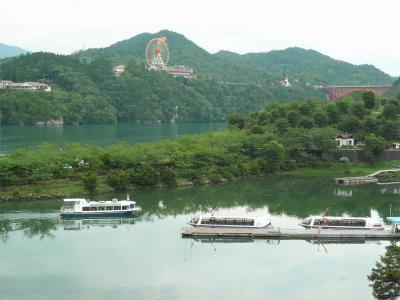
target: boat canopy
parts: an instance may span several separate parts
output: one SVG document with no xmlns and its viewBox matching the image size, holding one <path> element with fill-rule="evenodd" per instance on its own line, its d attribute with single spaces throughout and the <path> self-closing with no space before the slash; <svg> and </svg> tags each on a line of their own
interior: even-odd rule
<svg viewBox="0 0 400 300">
<path fill-rule="evenodd" d="M 387 217 L 386 219 L 390 222 L 394 224 L 400 224 L 400 217 Z"/>
</svg>

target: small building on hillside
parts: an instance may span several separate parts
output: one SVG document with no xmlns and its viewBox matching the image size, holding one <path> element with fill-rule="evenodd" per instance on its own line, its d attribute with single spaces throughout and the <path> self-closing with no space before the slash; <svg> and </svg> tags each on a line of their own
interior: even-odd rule
<svg viewBox="0 0 400 300">
<path fill-rule="evenodd" d="M 117 77 L 120 76 L 125 70 L 125 65 L 121 64 L 116 66 L 113 69 L 113 71 L 116 77 L 117 75 Z"/>
<path fill-rule="evenodd" d="M 166 67 L 165 71 L 170 74 L 174 76 L 176 78 L 178 77 L 190 79 L 196 79 L 197 77 L 194 73 L 193 69 L 182 65 L 180 66 Z"/>
<path fill-rule="evenodd" d="M 393 143 L 393 148 L 396 149 L 400 149 L 400 143 Z"/>
<path fill-rule="evenodd" d="M 10 84 L 14 84 L 13 83 L 12 81 L 6 81 L 0 80 L 0 89 L 4 89 L 7 88 Z"/>
<path fill-rule="evenodd" d="M 354 147 L 354 139 L 352 135 L 353 134 L 344 133 L 346 134 L 340 134 L 335 137 L 335 141 L 336 141 L 338 147 L 342 147 L 347 146 Z"/>
<path fill-rule="evenodd" d="M 29 82 L 17 83 L 10 81 L 0 81 L 0 89 L 14 89 L 33 90 L 43 90 L 49 92 L 51 91 L 51 86 L 47 85 L 47 84 L 36 82 Z"/>
</svg>

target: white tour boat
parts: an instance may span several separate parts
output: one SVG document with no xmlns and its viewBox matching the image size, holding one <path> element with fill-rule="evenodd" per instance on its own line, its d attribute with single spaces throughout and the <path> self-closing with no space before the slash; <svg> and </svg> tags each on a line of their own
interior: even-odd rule
<svg viewBox="0 0 400 300">
<path fill-rule="evenodd" d="M 64 199 L 64 203 L 60 210 L 61 216 L 65 218 L 70 217 L 91 217 L 124 216 L 128 216 L 133 215 L 134 212 L 140 210 L 135 207 L 136 202 L 129 200 L 129 196 L 126 200 L 122 200 L 114 199 L 111 201 L 91 201 L 84 199 L 80 198 L 72 199 Z"/>
<path fill-rule="evenodd" d="M 384 230 L 383 222 L 382 218 L 376 217 L 342 217 L 320 216 L 310 216 L 302 221 L 299 225 L 308 228 L 338 229 L 353 229 L 376 230 Z"/>
<path fill-rule="evenodd" d="M 246 217 L 224 216 L 203 215 L 199 216 L 194 216 L 188 224 L 195 227 L 221 227 L 242 228 L 272 228 L 270 220 L 266 217 Z"/>
</svg>

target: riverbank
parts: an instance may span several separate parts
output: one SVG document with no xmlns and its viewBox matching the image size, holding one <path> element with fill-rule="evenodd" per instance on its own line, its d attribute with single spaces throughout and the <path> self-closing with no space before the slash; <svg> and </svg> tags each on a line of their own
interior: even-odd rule
<svg viewBox="0 0 400 300">
<path fill-rule="evenodd" d="M 59 199 L 69 197 L 85 197 L 107 193 L 115 191 L 107 182 L 107 176 L 97 176 L 97 185 L 95 193 L 90 193 L 86 191 L 81 179 L 75 179 L 77 178 L 53 180 L 45 183 L 31 184 L 18 186 L 8 187 L 0 189 L 0 202 L 17 201 L 29 201 L 42 200 Z M 310 167 L 287 171 L 283 171 L 264 176 L 267 178 L 286 178 L 290 177 L 297 178 L 331 178 L 343 176 L 361 176 L 366 175 L 378 170 L 388 168 L 392 168 L 398 165 L 400 161 L 393 161 L 389 162 L 378 162 L 372 165 L 349 165 L 337 164 L 328 166 Z M 188 180 L 178 179 L 176 183 L 176 187 L 189 187 L 197 185 L 220 184 L 229 181 L 233 181 L 240 178 L 232 178 L 228 179 L 222 177 L 217 180 L 212 180 L 208 178 L 204 178 L 195 182 Z M 165 188 L 169 186 L 165 184 L 160 184 L 151 188 L 154 189 Z M 262 176 L 246 176 L 241 178 L 260 177 Z M 396 175 L 392 175 L 394 179 L 398 179 Z"/>
</svg>

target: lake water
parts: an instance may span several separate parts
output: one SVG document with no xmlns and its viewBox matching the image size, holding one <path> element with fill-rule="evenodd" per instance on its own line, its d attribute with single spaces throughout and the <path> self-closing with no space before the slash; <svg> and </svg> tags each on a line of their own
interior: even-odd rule
<svg viewBox="0 0 400 300">
<path fill-rule="evenodd" d="M 326 242 L 320 244 L 307 241 L 235 239 L 231 240 L 185 239 L 180 238 L 180 230 L 193 215 L 213 211 L 217 214 L 254 215 L 268 214 L 275 227 L 297 228 L 300 220 L 310 214 L 319 214 L 330 206 L 330 215 L 368 216 L 372 207 L 383 216 L 388 216 L 390 203 L 394 214 L 400 214 L 400 186 L 335 186 L 330 179 L 275 179 L 259 178 L 238 181 L 231 183 L 190 188 L 162 189 L 137 191 L 132 195 L 142 209 L 136 218 L 92 220 L 60 220 L 58 213 L 61 201 L 6 203 L 0 205 L 0 299 L 193 299 L 308 299 L 317 297 L 325 299 L 372 299 L 372 292 L 367 277 L 375 263 L 384 252 L 388 242 L 370 241 L 355 241 L 350 243 Z M 97 199 L 124 198 L 124 194 L 111 194 L 92 198 Z"/>
<path fill-rule="evenodd" d="M 34 147 L 41 143 L 46 142 L 52 143 L 58 145 L 74 142 L 104 146 L 118 142 L 136 143 L 157 141 L 163 139 L 173 139 L 181 135 L 192 134 L 199 134 L 215 130 L 227 125 L 222 122 L 212 122 L 210 123 L 177 123 L 173 124 L 169 123 L 157 124 L 114 124 L 63 126 L 0 126 L 0 153 L 8 152 L 23 147 Z"/>
</svg>

